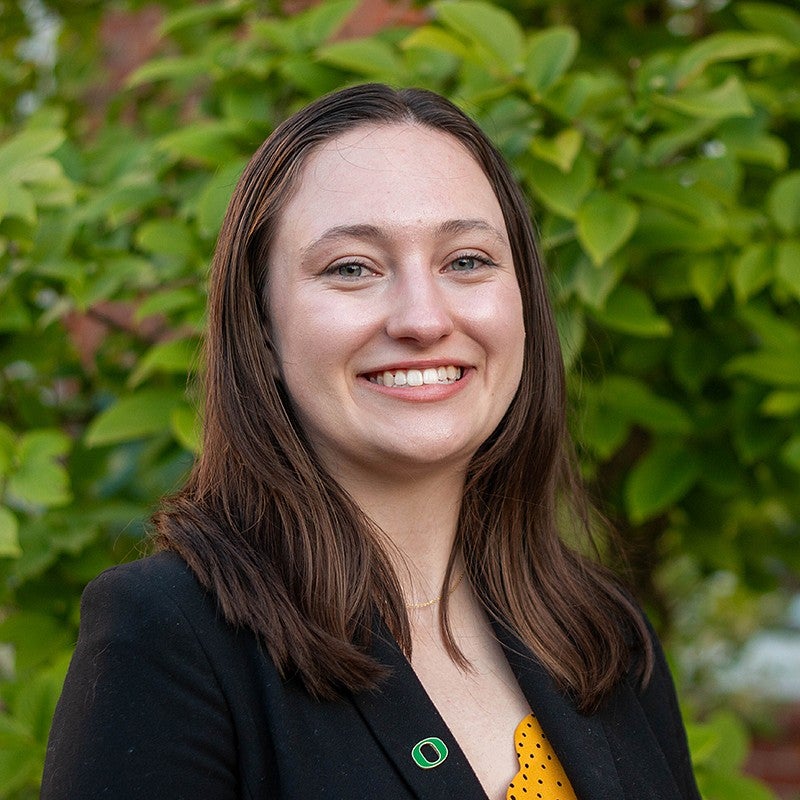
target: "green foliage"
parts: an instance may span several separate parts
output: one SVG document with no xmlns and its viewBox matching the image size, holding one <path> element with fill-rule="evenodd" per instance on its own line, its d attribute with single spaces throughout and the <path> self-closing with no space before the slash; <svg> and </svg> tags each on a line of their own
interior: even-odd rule
<svg viewBox="0 0 800 800">
<path fill-rule="evenodd" d="M 687 726 L 690 745 L 693 756 L 699 787 L 704 800 L 770 800 L 774 797 L 763 785 L 751 778 L 738 774 L 747 754 L 747 735 L 741 722 L 729 713 L 719 712 L 704 724 L 697 723 Z"/>
<path fill-rule="evenodd" d="M 203 320 L 205 274 L 227 198 L 249 154 L 286 114 L 326 91 L 353 82 L 374 79 L 429 87 L 448 95 L 480 121 L 512 163 L 537 219 L 564 343 L 583 470 L 623 535 L 636 543 L 637 574 L 668 575 L 678 553 L 694 565 L 697 581 L 730 570 L 753 597 L 800 568 L 800 436 L 800 101 L 795 85 L 800 51 L 800 13 L 784 4 L 741 2 L 707 21 L 713 32 L 692 42 L 622 15 L 621 4 L 603 6 L 601 37 L 578 3 L 434 2 L 428 22 L 414 29 L 389 28 L 369 38 L 341 40 L 335 34 L 356 6 L 352 0 L 325 2 L 296 16 L 267 15 L 254 0 L 218 0 L 193 7 L 164 1 L 159 49 L 107 103 L 96 90 L 103 80 L 98 32 L 103 4 L 59 4 L 63 22 L 55 71 L 48 77 L 16 48 L 28 31 L 16 4 L 0 6 L 7 42 L 0 46 L 0 422 L 0 637 L 10 656 L 0 662 L 0 799 L 34 798 L 51 714 L 75 634 L 80 590 L 100 569 L 138 554 L 145 519 L 161 495 L 178 485 L 199 445 L 196 410 L 186 396 L 187 377 L 195 375 Z M 718 717 L 690 731 L 703 789 L 708 799 L 768 796 L 736 773 L 741 763 L 741 729 L 729 718 Z M 39 92 L 40 108 L 23 114 L 20 103 L 25 91 Z M 659 588 L 679 600 L 677 585 L 665 578 Z"/>
</svg>

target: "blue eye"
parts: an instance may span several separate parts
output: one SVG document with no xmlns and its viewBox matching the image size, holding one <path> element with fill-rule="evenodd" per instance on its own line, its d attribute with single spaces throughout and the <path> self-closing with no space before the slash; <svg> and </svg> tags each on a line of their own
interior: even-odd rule
<svg viewBox="0 0 800 800">
<path fill-rule="evenodd" d="M 451 270 L 455 272 L 472 272 L 484 266 L 495 266 L 494 262 L 489 258 L 476 255 L 464 255 L 456 258 L 448 265 Z"/>
<path fill-rule="evenodd" d="M 454 271 L 470 271 L 475 269 L 478 267 L 479 263 L 476 258 L 464 256 L 456 259 L 452 262 L 451 266 Z"/>
<path fill-rule="evenodd" d="M 367 274 L 367 270 L 363 265 L 356 263 L 344 263 L 333 267 L 332 271 L 335 275 L 346 278 L 354 278 L 363 277 Z"/>
</svg>

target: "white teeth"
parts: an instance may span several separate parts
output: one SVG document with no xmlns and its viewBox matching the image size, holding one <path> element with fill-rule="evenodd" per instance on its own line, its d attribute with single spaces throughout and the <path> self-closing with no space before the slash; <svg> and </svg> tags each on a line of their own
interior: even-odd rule
<svg viewBox="0 0 800 800">
<path fill-rule="evenodd" d="M 414 387 L 425 385 L 450 384 L 462 378 L 462 368 L 450 365 L 435 368 L 431 367 L 420 370 L 416 369 L 387 371 L 371 375 L 369 380 L 374 383 L 388 387 L 409 386 Z"/>
</svg>

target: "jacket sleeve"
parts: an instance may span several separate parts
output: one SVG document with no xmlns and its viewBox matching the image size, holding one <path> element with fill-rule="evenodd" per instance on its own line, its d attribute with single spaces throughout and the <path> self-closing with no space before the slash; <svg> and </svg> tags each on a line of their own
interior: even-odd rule
<svg viewBox="0 0 800 800">
<path fill-rule="evenodd" d="M 116 568 L 105 573 L 89 585 L 82 596 L 80 637 L 54 717 L 45 764 L 41 800 L 112 798 L 118 800 L 233 800 L 238 797 L 235 740 L 230 714 L 213 668 L 191 622 L 166 588 L 141 579 L 137 572 Z"/>
</svg>

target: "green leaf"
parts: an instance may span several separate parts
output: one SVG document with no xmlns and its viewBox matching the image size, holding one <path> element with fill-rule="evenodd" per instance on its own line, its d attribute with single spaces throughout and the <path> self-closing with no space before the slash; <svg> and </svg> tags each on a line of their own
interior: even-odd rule
<svg viewBox="0 0 800 800">
<path fill-rule="evenodd" d="M 29 184 L 56 184 L 65 179 L 63 170 L 59 162 L 51 158 L 41 158 L 33 161 L 23 161 L 10 169 L 6 176 L 13 182 Z"/>
<path fill-rule="evenodd" d="M 744 249 L 734 262 L 732 266 L 732 282 L 736 299 L 740 304 L 745 302 L 769 283 L 773 278 L 775 269 L 773 248 L 763 243 L 751 245 Z"/>
<path fill-rule="evenodd" d="M 121 398 L 97 416 L 88 427 L 86 435 L 86 443 L 88 447 L 96 447 L 161 434 L 170 429 L 172 410 L 183 402 L 183 393 L 175 390 L 145 389 L 135 394 Z"/>
<path fill-rule="evenodd" d="M 29 329 L 32 324 L 32 319 L 31 314 L 21 297 L 8 286 L 4 290 L 0 289 L 0 331 L 23 331 Z"/>
<path fill-rule="evenodd" d="M 781 457 L 785 463 L 800 473 L 800 436 L 795 436 L 781 449 Z"/>
<path fill-rule="evenodd" d="M 800 329 L 793 320 L 784 318 L 781 314 L 777 313 L 766 303 L 753 303 L 736 309 L 736 316 L 751 328 L 758 340 L 766 350 L 780 350 L 786 348 L 795 348 L 800 350 Z"/>
<path fill-rule="evenodd" d="M 0 219 L 16 217 L 32 225 L 36 223 L 37 217 L 36 200 L 30 190 L 16 183 L 9 182 L 0 184 Z"/>
<path fill-rule="evenodd" d="M 574 128 L 569 128 L 559 132 L 554 138 L 547 138 L 543 136 L 536 136 L 531 140 L 530 149 L 532 154 L 539 159 L 555 166 L 566 174 L 571 170 L 583 144 L 584 137 L 582 132 Z"/>
<path fill-rule="evenodd" d="M 442 29 L 431 26 L 422 26 L 412 31 L 402 42 L 403 49 L 411 50 L 416 48 L 426 50 L 440 51 L 453 55 L 460 59 L 466 59 L 470 49 L 459 39 Z"/>
<path fill-rule="evenodd" d="M 785 140 L 764 132 L 764 119 L 757 115 L 749 118 L 736 118 L 727 121 L 720 126 L 717 133 L 720 142 L 739 159 L 749 163 L 766 165 L 777 171 L 785 170 L 789 157 L 789 149 Z"/>
<path fill-rule="evenodd" d="M 9 473 L 14 462 L 16 450 L 16 437 L 13 431 L 6 425 L 0 422 L 0 479 Z"/>
<path fill-rule="evenodd" d="M 194 79 L 207 74 L 209 65 L 205 56 L 198 55 L 190 57 L 165 57 L 148 61 L 129 75 L 126 81 L 126 87 L 132 88 L 155 81 L 188 78 Z"/>
<path fill-rule="evenodd" d="M 66 136 L 62 130 L 42 129 L 23 130 L 0 145 L 0 176 L 5 176 L 14 170 L 18 170 L 25 164 L 29 164 L 38 160 L 43 156 L 49 155 L 59 148 L 65 140 Z"/>
<path fill-rule="evenodd" d="M 746 758 L 748 749 L 748 739 L 744 724 L 729 711 L 717 711 L 705 724 L 693 723 L 686 728 L 695 765 L 713 769 L 717 771 L 734 772 L 740 768 Z"/>
<path fill-rule="evenodd" d="M 716 120 L 702 119 L 689 120 L 681 119 L 679 124 L 653 136 L 645 145 L 645 163 L 649 166 L 661 166 L 683 151 L 703 141 L 719 124 Z"/>
<path fill-rule="evenodd" d="M 753 353 L 747 353 L 733 358 L 726 364 L 725 371 L 731 375 L 743 375 L 768 385 L 781 386 L 800 386 L 800 348 L 781 350 L 763 350 Z"/>
<path fill-rule="evenodd" d="M 310 49 L 316 48 L 336 33 L 342 26 L 358 5 L 358 0 L 327 0 L 298 14 L 291 20 L 295 27 L 298 41 L 303 48 Z"/>
<path fill-rule="evenodd" d="M 759 409 L 764 415 L 782 418 L 792 416 L 800 412 L 800 391 L 788 391 L 782 390 L 770 393 L 762 403 Z"/>
<path fill-rule="evenodd" d="M 709 256 L 700 257 L 694 260 L 690 269 L 690 281 L 693 292 L 705 309 L 709 310 L 714 307 L 718 298 L 726 288 L 728 280 L 728 271 L 727 266 L 722 258 Z"/>
<path fill-rule="evenodd" d="M 535 34 L 529 39 L 524 76 L 527 85 L 535 95 L 540 96 L 547 92 L 561 77 L 572 63 L 578 51 L 579 43 L 578 33 L 572 27 L 556 26 Z"/>
<path fill-rule="evenodd" d="M 683 52 L 677 62 L 675 72 L 675 78 L 679 85 L 686 85 L 703 72 L 713 63 L 746 59 L 769 54 L 793 55 L 795 51 L 786 41 L 775 36 L 737 31 L 726 31 L 704 37 Z"/>
<path fill-rule="evenodd" d="M 151 295 L 142 301 L 136 310 L 135 319 L 140 321 L 150 316 L 165 314 L 195 306 L 202 300 L 202 296 L 197 290 L 183 287 L 175 289 L 166 289 Z"/>
<path fill-rule="evenodd" d="M 165 37 L 180 29 L 207 22 L 219 22 L 225 20 L 238 20 L 251 4 L 240 0 L 220 0 L 222 1 L 193 6 L 169 13 L 159 27 L 160 35 Z"/>
<path fill-rule="evenodd" d="M 555 313 L 556 321 L 565 369 L 567 372 L 571 369 L 579 356 L 585 342 L 586 327 L 584 315 L 579 311 L 573 308 L 558 308 Z"/>
<path fill-rule="evenodd" d="M 600 190 L 593 191 L 578 210 L 576 217 L 578 239 L 596 266 L 602 265 L 630 239 L 636 227 L 639 217 L 639 211 L 636 205 L 617 194 Z"/>
<path fill-rule="evenodd" d="M 785 288 L 794 295 L 795 299 L 800 299 L 800 241 L 795 240 L 781 242 L 776 246 L 775 271 L 777 277 Z"/>
<path fill-rule="evenodd" d="M 793 171 L 775 181 L 767 197 L 767 207 L 772 218 L 780 230 L 787 234 L 792 234 L 800 230 L 800 171 Z"/>
<path fill-rule="evenodd" d="M 717 372 L 722 359 L 717 349 L 717 342 L 705 337 L 698 337 L 695 332 L 688 329 L 677 330 L 671 346 L 671 351 L 669 359 L 674 376 L 690 394 L 698 394 L 706 382 Z"/>
<path fill-rule="evenodd" d="M 722 230 L 712 225 L 707 225 L 692 221 L 663 209 L 645 205 L 641 208 L 639 224 L 631 242 L 646 248 L 652 252 L 667 251 L 707 252 L 718 249 L 727 241 Z"/>
<path fill-rule="evenodd" d="M 18 534 L 19 526 L 16 516 L 7 508 L 0 506 L 0 558 L 16 557 L 20 556 L 22 552 L 20 547 Z"/>
<path fill-rule="evenodd" d="M 201 449 L 200 422 L 194 409 L 186 405 L 181 405 L 173 409 L 170 419 L 171 429 L 176 440 L 188 451 L 195 454 L 199 454 Z"/>
<path fill-rule="evenodd" d="M 640 170 L 628 177 L 618 185 L 618 189 L 626 194 L 635 196 L 668 210 L 677 212 L 690 219 L 702 222 L 723 225 L 725 218 L 721 205 L 702 191 L 697 185 L 687 186 L 681 184 L 678 175 L 669 175 L 653 170 Z"/>
<path fill-rule="evenodd" d="M 25 741 L 30 746 L 33 742 L 33 736 L 29 727 L 13 717 L 5 713 L 0 713 L 0 751 L 6 746 Z"/>
<path fill-rule="evenodd" d="M 193 254 L 195 249 L 194 238 L 191 231 L 185 223 L 177 219 L 154 219 L 143 223 L 138 229 L 135 236 L 136 245 L 142 250 L 150 253 L 187 258 Z"/>
<path fill-rule="evenodd" d="M 630 335 L 644 337 L 657 337 L 668 336 L 672 330 L 669 321 L 657 314 L 649 298 L 639 289 L 622 283 L 609 296 L 604 309 L 592 311 L 593 316 L 602 324 L 610 328 Z"/>
<path fill-rule="evenodd" d="M 625 497 L 626 507 L 630 518 L 634 523 L 639 524 L 666 511 L 684 497 L 700 476 L 700 467 L 697 457 L 680 444 L 657 442 L 645 456 L 637 462 L 629 474 L 625 488 Z"/>
<path fill-rule="evenodd" d="M 375 38 L 364 38 L 335 42 L 319 49 L 317 55 L 320 61 L 368 78 L 399 81 L 406 71 L 405 65 L 395 49 L 385 41 Z"/>
<path fill-rule="evenodd" d="M 287 56 L 278 63 L 278 70 L 281 76 L 289 86 L 296 87 L 307 94 L 313 96 L 320 96 L 333 91 L 339 87 L 341 79 L 340 73 L 337 69 L 315 62 L 309 61 L 307 54 L 300 54 Z"/>
<path fill-rule="evenodd" d="M 41 749 L 40 756 L 44 754 L 55 708 L 61 692 L 68 667 L 72 648 L 62 645 L 57 652 L 54 662 L 38 672 L 30 679 L 23 681 L 12 697 L 11 708 L 16 720 L 32 733 L 34 739 Z M 57 641 L 62 641 L 60 636 Z"/>
<path fill-rule="evenodd" d="M 8 480 L 7 488 L 8 498 L 25 505 L 54 507 L 66 504 L 72 499 L 69 490 L 69 479 L 66 469 L 58 462 L 70 451 L 71 439 L 60 431 L 48 430 L 35 430 L 22 436 L 18 442 L 16 455 L 17 467 Z"/>
<path fill-rule="evenodd" d="M 43 754 L 33 745 L 32 737 L 12 741 L 0 748 L 0 782 L 4 797 L 10 797 L 21 796 L 17 792 L 35 784 L 41 773 Z M 31 797 L 35 796 L 30 793 L 24 796 Z"/>
<path fill-rule="evenodd" d="M 236 144 L 235 137 L 239 131 L 239 121 L 219 120 L 217 121 L 195 121 L 190 125 L 161 137 L 158 141 L 158 148 L 176 158 L 194 160 L 214 167 L 226 165 L 239 156 L 239 149 Z"/>
<path fill-rule="evenodd" d="M 49 614 L 28 610 L 22 610 L 11 614 L 0 623 L 0 642 L 13 643 L 15 650 L 15 667 L 18 673 L 24 673 L 52 659 L 55 654 L 70 645 L 71 632 L 65 628 L 62 622 Z"/>
<path fill-rule="evenodd" d="M 699 787 L 704 800 L 776 800 L 776 796 L 766 786 L 755 779 L 744 775 L 715 772 L 707 773 L 700 771 L 697 777 Z"/>
<path fill-rule="evenodd" d="M 580 73 L 566 73 L 550 90 L 542 100 L 542 104 L 558 117 L 583 125 L 583 115 L 591 114 L 589 108 L 593 110 L 593 103 L 601 103 L 603 97 L 608 101 L 609 90 L 616 80 L 607 73 L 595 74 L 597 73 L 578 72 Z"/>
<path fill-rule="evenodd" d="M 238 159 L 233 162 L 222 167 L 212 176 L 200 193 L 196 208 L 197 222 L 201 233 L 206 236 L 216 236 L 220 227 L 232 193 L 246 163 L 243 159 Z"/>
<path fill-rule="evenodd" d="M 521 69 L 524 49 L 524 34 L 522 28 L 512 15 L 503 9 L 477 0 L 444 0 L 433 4 L 437 17 L 444 25 L 465 38 L 474 46 L 477 52 L 485 53 L 487 57 L 483 61 L 487 67 L 493 68 L 501 64 L 504 74 L 514 74 Z"/>
<path fill-rule="evenodd" d="M 692 429 L 691 419 L 681 406 L 669 399 L 659 396 L 641 381 L 629 376 L 617 375 L 610 375 L 595 389 L 605 410 L 623 419 L 629 424 L 634 423 L 648 430 L 669 434 L 688 434 Z"/>
<path fill-rule="evenodd" d="M 278 17 L 257 19 L 250 24 L 256 40 L 263 38 L 282 54 L 289 54 L 293 56 L 304 56 L 308 59 L 309 51 L 318 47 L 333 36 L 351 15 L 358 3 L 353 0 L 328 1 L 314 5 L 302 12 L 283 18 Z"/>
<path fill-rule="evenodd" d="M 568 219 L 574 219 L 581 204 L 590 191 L 595 181 L 595 162 L 583 149 L 576 159 L 571 170 L 566 173 L 549 163 L 534 158 L 526 165 L 528 178 L 536 195 L 549 209 Z"/>
<path fill-rule="evenodd" d="M 784 38 L 800 48 L 800 13 L 787 7 L 780 6 L 774 3 L 758 2 L 741 2 L 736 4 L 733 9 L 735 14 L 749 27 L 767 33 L 771 33 Z"/>
<path fill-rule="evenodd" d="M 568 287 L 575 290 L 579 298 L 587 305 L 596 309 L 603 309 L 608 297 L 619 281 L 625 269 L 626 263 L 620 259 L 612 259 L 600 268 L 594 266 L 588 257 L 581 253 L 569 273 L 569 282 Z"/>
<path fill-rule="evenodd" d="M 608 460 L 621 447 L 628 435 L 630 427 L 629 421 L 620 415 L 610 414 L 595 393 L 587 393 L 581 403 L 581 419 L 579 439 L 582 445 L 587 447 L 603 460 Z"/>
<path fill-rule="evenodd" d="M 198 346 L 197 340 L 191 339 L 176 339 L 169 341 L 158 343 L 151 347 L 138 363 L 136 368 L 131 374 L 127 382 L 130 387 L 135 387 L 155 372 L 188 374 L 197 360 Z"/>
<path fill-rule="evenodd" d="M 742 116 L 749 116 L 754 112 L 746 91 L 739 78 L 731 74 L 721 85 L 705 90 L 689 89 L 670 95 L 653 95 L 654 102 L 691 117 L 716 120 Z"/>
</svg>

